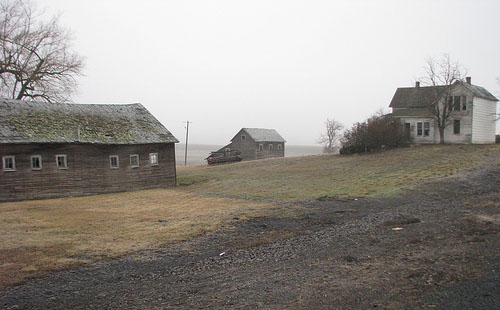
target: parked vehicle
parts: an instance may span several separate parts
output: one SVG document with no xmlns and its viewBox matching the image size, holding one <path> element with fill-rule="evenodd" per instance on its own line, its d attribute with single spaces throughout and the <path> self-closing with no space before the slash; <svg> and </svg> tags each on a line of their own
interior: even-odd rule
<svg viewBox="0 0 500 310">
<path fill-rule="evenodd" d="M 241 152 L 235 150 L 230 150 L 232 151 L 215 152 L 211 152 L 211 154 L 204 160 L 207 160 L 208 165 L 227 163 L 242 161 Z"/>
</svg>

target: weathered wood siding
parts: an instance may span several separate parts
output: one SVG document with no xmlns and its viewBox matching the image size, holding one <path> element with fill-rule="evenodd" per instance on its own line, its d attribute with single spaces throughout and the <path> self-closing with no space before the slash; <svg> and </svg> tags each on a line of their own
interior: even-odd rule
<svg viewBox="0 0 500 310">
<path fill-rule="evenodd" d="M 476 97 L 475 97 L 473 102 L 472 133 L 472 143 L 483 144 L 491 144 L 495 143 L 496 121 L 496 108 L 497 102 Z"/>
<path fill-rule="evenodd" d="M 256 155 L 257 148 L 256 150 L 255 143 L 256 143 L 246 132 L 241 130 L 231 141 L 231 150 L 236 150 L 241 152 L 241 156 L 243 160 L 254 160 L 257 158 Z M 241 136 L 245 136 L 244 140 Z"/>
<path fill-rule="evenodd" d="M 69 196 L 75 196 L 123 191 L 174 186 L 176 182 L 175 151 L 173 142 L 166 144 L 124 145 L 57 144 L 50 144 L 0 145 L 0 156 L 15 156 L 16 171 L 4 171 L 2 162 L 0 173 L 0 201 L 32 199 Z M 31 155 L 40 155 L 42 159 L 42 170 L 33 170 L 31 166 Z M 56 155 L 67 155 L 67 169 L 58 169 L 56 163 Z M 119 168 L 110 167 L 109 155 L 119 155 Z M 130 157 L 133 153 L 139 155 L 139 167 L 132 168 L 130 164 Z M 154 166 L 150 165 L 149 158 L 149 153 L 158 153 L 158 165 Z"/>
<path fill-rule="evenodd" d="M 285 155 L 284 143 L 282 142 L 257 142 L 256 145 L 256 159 L 262 159 L 276 157 L 284 157 Z M 263 151 L 259 150 L 259 145 L 263 144 Z M 272 150 L 269 149 L 269 145 L 272 145 Z M 281 149 L 278 149 L 278 145 L 281 145 Z"/>
</svg>

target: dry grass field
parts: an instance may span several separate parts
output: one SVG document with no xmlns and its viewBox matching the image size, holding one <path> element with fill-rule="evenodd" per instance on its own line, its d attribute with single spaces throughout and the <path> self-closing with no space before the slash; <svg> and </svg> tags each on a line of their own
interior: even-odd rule
<svg viewBox="0 0 500 310">
<path fill-rule="evenodd" d="M 454 174 L 481 164 L 486 154 L 500 153 L 500 145 L 486 146 L 426 146 L 405 148 L 373 154 L 348 156 L 329 155 L 274 159 L 211 167 L 183 167 L 178 169 L 179 186 L 175 188 L 70 198 L 4 203 L 0 203 L 0 287 L 16 283 L 46 271 L 64 268 L 147 249 L 156 249 L 174 241 L 184 240 L 218 229 L 229 229 L 234 221 L 275 214 L 279 203 L 318 198 L 322 196 L 370 196 L 391 195 L 426 181 Z M 299 214 L 298 208 L 291 208 L 289 212 Z"/>
<path fill-rule="evenodd" d="M 160 247 L 169 243 L 190 238 L 214 230 L 228 227 L 233 218 L 244 220 L 251 217 L 269 215 L 272 211 L 272 204 L 196 195 L 173 189 L 166 190 L 153 190 L 83 197 L 4 203 L 0 204 L 0 286 L 16 283 L 25 278 L 37 275 L 41 272 L 97 261 L 104 258 L 114 257 L 140 250 Z"/>
<path fill-rule="evenodd" d="M 261 199 L 283 201 L 293 201 L 317 198 L 323 196 L 355 197 L 389 195 L 427 181 L 452 175 L 480 164 L 485 156 L 493 152 L 500 153 L 500 145 L 445 145 L 447 146 L 432 145 L 401 148 L 385 152 L 347 156 L 333 155 L 321 155 L 273 159 L 238 163 L 224 166 L 197 166 L 179 167 L 178 172 L 178 181 L 180 185 L 190 185 L 185 188 L 194 193 L 246 199 Z"/>
</svg>

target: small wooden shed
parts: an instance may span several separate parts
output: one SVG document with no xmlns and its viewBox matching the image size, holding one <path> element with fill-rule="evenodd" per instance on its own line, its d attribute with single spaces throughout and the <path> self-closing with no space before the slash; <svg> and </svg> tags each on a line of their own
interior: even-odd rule
<svg viewBox="0 0 500 310">
<path fill-rule="evenodd" d="M 242 160 L 251 160 L 285 156 L 285 139 L 274 129 L 252 128 L 243 128 L 231 139 L 231 143 L 218 150 L 217 152 L 239 151 L 241 154 Z"/>
<path fill-rule="evenodd" d="M 94 194 L 174 186 L 176 182 L 175 145 L 178 141 L 169 131 L 140 104 L 72 104 L 29 102 L 14 100 L 1 100 L 0 105 L 0 201 L 18 200 Z"/>
</svg>

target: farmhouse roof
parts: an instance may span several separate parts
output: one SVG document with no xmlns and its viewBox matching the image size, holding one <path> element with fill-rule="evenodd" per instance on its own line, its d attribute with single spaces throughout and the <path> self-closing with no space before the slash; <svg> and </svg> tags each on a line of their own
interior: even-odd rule
<svg viewBox="0 0 500 310">
<path fill-rule="evenodd" d="M 145 107 L 138 103 L 132 104 L 80 104 L 58 103 L 30 102 L 18 100 L 5 100 L 0 100 L 0 143 L 81 143 L 104 144 L 141 144 L 164 143 L 177 143 L 178 141 Z"/>
<path fill-rule="evenodd" d="M 390 103 L 389 107 L 396 108 L 423 107 L 431 105 L 436 101 L 436 98 L 440 98 L 443 94 L 446 89 L 446 86 L 429 86 L 427 87 L 411 87 L 397 88 L 397 89 Z"/>
<path fill-rule="evenodd" d="M 499 101 L 498 99 L 487 90 L 484 88 L 480 86 L 474 85 L 467 83 L 461 82 L 457 82 L 460 83 L 467 89 L 472 92 L 475 96 L 486 99 L 494 101 Z"/>
<path fill-rule="evenodd" d="M 406 108 L 398 109 L 387 115 L 390 115 L 388 116 L 409 117 L 432 117 L 433 113 L 432 107 L 418 107 L 414 108 Z"/>
<path fill-rule="evenodd" d="M 283 137 L 280 136 L 278 132 L 274 129 L 252 128 L 243 128 L 239 131 L 244 131 L 256 142 L 286 142 Z M 236 137 L 233 137 L 232 141 Z"/>
<path fill-rule="evenodd" d="M 411 87 L 397 88 L 389 106 L 393 108 L 408 108 L 423 107 L 431 105 L 436 102 L 437 98 L 441 98 L 446 90 L 446 86 L 432 86 L 422 87 Z M 458 81 L 452 86 L 462 85 L 475 96 L 489 100 L 497 101 L 499 100 L 483 87 L 470 84 L 466 82 Z"/>
</svg>

